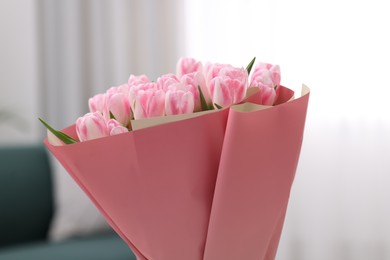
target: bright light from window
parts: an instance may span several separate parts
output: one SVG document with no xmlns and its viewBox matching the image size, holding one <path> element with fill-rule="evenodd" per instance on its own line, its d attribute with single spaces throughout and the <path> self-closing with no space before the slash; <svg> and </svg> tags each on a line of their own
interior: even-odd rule
<svg viewBox="0 0 390 260">
<path fill-rule="evenodd" d="M 206 61 L 214 61 L 230 63 L 236 66 L 244 66 L 254 55 L 261 61 L 279 64 L 282 70 L 282 83 L 298 92 L 302 83 L 307 84 L 312 90 L 310 109 L 323 116 L 358 118 L 363 117 L 389 119 L 387 115 L 390 84 L 388 78 L 390 66 L 390 39 L 387 26 L 390 22 L 385 1 L 310 1 L 306 0 L 292 1 L 285 0 L 273 1 L 218 0 L 214 1 L 199 0 L 195 1 L 186 0 L 185 16 L 187 20 L 186 31 L 187 55 Z"/>
</svg>

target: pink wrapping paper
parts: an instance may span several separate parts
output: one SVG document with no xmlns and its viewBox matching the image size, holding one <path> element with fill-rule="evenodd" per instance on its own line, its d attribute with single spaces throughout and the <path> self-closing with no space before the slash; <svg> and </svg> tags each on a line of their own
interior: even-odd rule
<svg viewBox="0 0 390 260">
<path fill-rule="evenodd" d="M 202 260 L 257 259 L 274 260 L 283 224 L 290 191 L 299 157 L 309 96 L 309 90 L 304 86 L 304 96 L 291 100 L 293 92 L 283 86 L 277 104 L 274 108 L 256 105 L 257 95 L 253 94 L 242 104 L 225 109 L 191 116 L 185 119 L 164 123 L 123 134 L 64 146 L 53 146 L 45 140 L 45 144 L 94 203 L 109 223 L 129 246 L 140 260 Z M 74 124 L 63 131 L 76 137 Z"/>
</svg>

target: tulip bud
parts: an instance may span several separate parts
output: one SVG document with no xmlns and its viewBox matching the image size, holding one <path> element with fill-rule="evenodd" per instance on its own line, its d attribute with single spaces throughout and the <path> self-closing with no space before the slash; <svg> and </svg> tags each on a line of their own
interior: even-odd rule
<svg viewBox="0 0 390 260">
<path fill-rule="evenodd" d="M 186 74 L 192 73 L 195 72 L 202 71 L 202 66 L 201 62 L 199 62 L 192 58 L 180 58 L 177 64 L 176 73 L 177 76 L 180 77 Z"/>
<path fill-rule="evenodd" d="M 244 98 L 246 93 L 247 87 L 247 83 L 248 75 L 246 70 L 242 68 L 236 68 L 229 66 L 224 67 L 220 69 L 217 77 L 213 78 L 210 83 L 210 91 L 213 103 L 214 103 L 222 107 L 224 107 L 241 102 Z"/>
<path fill-rule="evenodd" d="M 171 85 L 179 83 L 179 80 L 177 76 L 173 74 L 167 74 L 162 76 L 157 79 L 157 89 L 162 90 L 166 93 Z"/>
<path fill-rule="evenodd" d="M 212 101 L 210 96 L 209 89 L 207 88 L 204 76 L 202 72 L 194 72 L 182 76 L 180 80 L 181 83 L 186 86 L 186 90 L 191 92 L 193 94 L 194 98 L 194 111 L 197 112 L 202 110 L 202 108 L 200 98 L 199 88 L 200 88 L 205 99 L 207 106 L 212 106 Z"/>
<path fill-rule="evenodd" d="M 172 115 L 183 114 L 192 113 L 194 110 L 194 96 L 190 91 L 178 90 L 169 90 L 165 95 L 165 111 L 167 115 Z"/>
<path fill-rule="evenodd" d="M 128 83 L 129 87 L 130 87 L 142 84 L 148 83 L 150 82 L 147 76 L 145 75 L 140 75 L 138 76 L 132 75 L 131 74 L 128 80 Z"/>
<path fill-rule="evenodd" d="M 165 113 L 165 95 L 164 91 L 160 90 L 148 89 L 150 90 L 140 90 L 136 93 L 135 97 L 134 108 L 134 118 L 139 119 L 152 117 L 163 116 Z"/>
<path fill-rule="evenodd" d="M 139 91 L 144 91 L 149 90 L 153 91 L 157 90 L 157 84 L 153 82 L 154 83 L 149 83 L 141 84 L 134 86 L 130 88 L 129 97 L 130 106 L 134 114 L 135 108 L 135 101 Z"/>
<path fill-rule="evenodd" d="M 122 94 L 128 95 L 130 90 L 130 86 L 126 83 L 124 84 L 122 84 L 118 86 L 114 86 L 110 88 L 106 91 L 106 95 L 111 95 L 117 93 L 124 93 Z"/>
<path fill-rule="evenodd" d="M 110 135 L 108 134 L 106 123 L 101 113 L 99 112 L 95 112 L 93 113 L 88 113 L 82 117 L 79 117 L 76 121 L 76 130 L 78 137 L 80 141 L 85 141 L 103 137 Z"/>
<path fill-rule="evenodd" d="M 105 94 L 96 94 L 96 95 L 89 99 L 88 103 L 90 112 L 92 112 L 92 113 L 97 111 L 103 113 L 105 100 Z"/>
<path fill-rule="evenodd" d="M 107 129 L 110 136 L 120 134 L 129 132 L 128 131 L 128 129 L 120 124 L 117 120 L 113 119 L 110 119 L 107 123 Z"/>
<path fill-rule="evenodd" d="M 131 109 L 130 108 L 130 104 L 129 97 L 123 93 L 117 92 L 119 93 L 108 94 L 106 97 L 104 109 L 103 114 L 105 120 L 107 121 L 111 118 L 111 114 L 114 115 L 115 119 L 124 126 L 127 127 L 129 126 L 132 115 Z"/>
<path fill-rule="evenodd" d="M 276 99 L 277 95 L 277 88 L 280 84 L 281 76 L 280 72 L 280 68 L 278 65 L 274 65 L 265 63 L 261 63 L 256 66 L 252 75 L 251 80 L 250 86 L 260 88 L 261 104 L 266 105 L 273 105 Z"/>
</svg>

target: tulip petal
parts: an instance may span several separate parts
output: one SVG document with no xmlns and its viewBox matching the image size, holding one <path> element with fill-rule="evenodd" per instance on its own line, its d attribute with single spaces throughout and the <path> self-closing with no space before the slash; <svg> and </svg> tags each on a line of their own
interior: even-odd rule
<svg viewBox="0 0 390 260">
<path fill-rule="evenodd" d="M 79 117 L 76 121 L 76 131 L 80 141 L 85 141 L 99 138 L 104 137 L 109 135 L 107 129 L 106 122 L 100 112 L 95 112 L 93 113 L 88 113 L 82 117 Z"/>
<path fill-rule="evenodd" d="M 147 118 L 150 117 L 163 116 L 165 112 L 165 95 L 164 91 L 160 90 L 154 90 L 151 89 L 147 90 L 140 90 L 135 94 L 134 113 L 134 118 L 137 119 Z"/>
</svg>

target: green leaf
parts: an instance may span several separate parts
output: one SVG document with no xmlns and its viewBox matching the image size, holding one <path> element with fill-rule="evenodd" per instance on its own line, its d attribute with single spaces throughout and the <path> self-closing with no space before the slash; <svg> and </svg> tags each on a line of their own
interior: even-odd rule
<svg viewBox="0 0 390 260">
<path fill-rule="evenodd" d="M 52 133 L 58 138 L 66 144 L 70 144 L 77 143 L 77 141 L 71 137 L 64 133 L 57 130 L 53 128 L 47 123 L 42 119 L 40 118 L 38 118 L 43 125 Z"/>
<path fill-rule="evenodd" d="M 200 96 L 201 107 L 202 111 L 213 110 L 212 106 L 209 106 L 206 101 L 202 91 L 199 85 L 198 88 Z"/>
<path fill-rule="evenodd" d="M 256 57 L 255 56 L 247 66 L 246 69 L 248 73 L 248 75 L 249 75 L 251 71 L 255 61 Z"/>
<path fill-rule="evenodd" d="M 218 109 L 222 109 L 223 107 L 215 103 L 214 104 L 217 108 Z"/>
<path fill-rule="evenodd" d="M 109 110 L 110 118 L 111 119 L 115 119 L 116 121 L 116 119 L 112 112 L 110 111 Z"/>
</svg>

